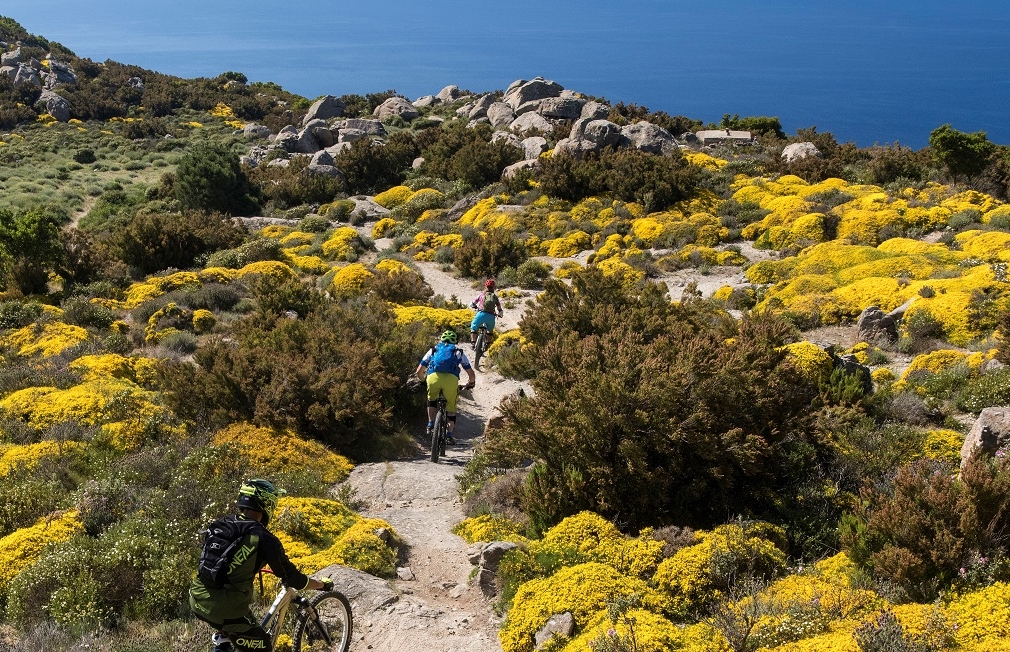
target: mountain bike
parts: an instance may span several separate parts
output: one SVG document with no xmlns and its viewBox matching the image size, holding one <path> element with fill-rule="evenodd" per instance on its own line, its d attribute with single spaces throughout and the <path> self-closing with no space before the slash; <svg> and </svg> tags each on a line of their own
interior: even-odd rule
<svg viewBox="0 0 1010 652">
<path fill-rule="evenodd" d="M 480 359 L 486 351 L 489 345 L 490 333 L 485 325 L 481 325 L 478 330 L 478 334 L 474 343 L 474 367 L 479 369 Z"/>
<path fill-rule="evenodd" d="M 319 592 L 307 599 L 294 589 L 282 586 L 270 608 L 261 621 L 261 625 L 270 637 L 271 649 L 275 648 L 279 637 L 283 632 L 288 609 L 294 605 L 294 628 L 292 634 L 291 652 L 346 652 L 350 648 L 352 629 L 352 612 L 348 599 L 336 590 Z"/>
<path fill-rule="evenodd" d="M 437 462 L 440 455 L 444 456 L 448 433 L 447 405 L 447 401 L 442 390 L 440 388 L 436 406 L 436 414 L 432 431 L 430 461 Z M 458 392 L 469 391 L 473 387 L 469 385 L 460 385 Z"/>
</svg>

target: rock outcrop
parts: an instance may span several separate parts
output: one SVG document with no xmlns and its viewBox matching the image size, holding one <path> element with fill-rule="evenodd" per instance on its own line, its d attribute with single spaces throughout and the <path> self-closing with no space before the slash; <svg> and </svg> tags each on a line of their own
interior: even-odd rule
<svg viewBox="0 0 1010 652">
<path fill-rule="evenodd" d="M 783 150 L 781 157 L 788 163 L 810 157 L 822 158 L 822 154 L 812 142 L 800 142 L 798 143 L 792 143 L 786 146 Z"/>
<path fill-rule="evenodd" d="M 980 449 L 986 454 L 992 455 L 1010 445 L 1010 407 L 991 407 L 981 410 L 963 444 L 961 451 L 961 468 L 963 468 L 973 453 Z"/>
<path fill-rule="evenodd" d="M 311 105 L 302 122 L 303 127 L 307 125 L 314 120 L 329 120 L 329 119 L 343 116 L 345 108 L 345 104 L 339 99 L 331 95 L 327 95 L 319 99 Z"/>
<path fill-rule="evenodd" d="M 408 122 L 416 118 L 420 115 L 416 107 L 409 101 L 402 97 L 391 97 L 386 100 L 374 110 L 373 115 L 381 121 L 395 116 L 399 117 Z"/>
<path fill-rule="evenodd" d="M 67 100 L 55 92 L 47 88 L 43 89 L 36 104 L 42 107 L 59 122 L 67 122 L 70 118 L 70 106 Z"/>
</svg>

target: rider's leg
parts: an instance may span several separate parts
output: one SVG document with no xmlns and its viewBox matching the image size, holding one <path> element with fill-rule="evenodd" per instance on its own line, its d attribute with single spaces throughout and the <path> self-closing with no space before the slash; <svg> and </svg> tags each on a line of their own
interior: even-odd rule
<svg viewBox="0 0 1010 652">
<path fill-rule="evenodd" d="M 451 413 L 447 412 L 447 436 L 450 443 L 454 443 L 453 433 L 457 417 L 456 413 Z"/>
<path fill-rule="evenodd" d="M 437 386 L 437 374 L 429 374 L 426 379 L 427 391 L 427 430 L 433 429 L 435 417 L 437 413 L 437 401 L 439 388 Z"/>
<path fill-rule="evenodd" d="M 475 345 L 478 330 L 481 319 L 482 312 L 478 311 L 475 315 L 472 321 L 470 328 L 470 343 Z"/>
<path fill-rule="evenodd" d="M 219 631 L 215 631 L 212 636 L 213 648 L 213 652 L 231 652 L 233 648 L 229 638 L 223 633 Z"/>
<path fill-rule="evenodd" d="M 242 652 L 270 652 L 270 638 L 250 612 L 247 616 L 228 620 L 221 626 L 221 631 L 231 642 L 234 648 Z"/>
</svg>

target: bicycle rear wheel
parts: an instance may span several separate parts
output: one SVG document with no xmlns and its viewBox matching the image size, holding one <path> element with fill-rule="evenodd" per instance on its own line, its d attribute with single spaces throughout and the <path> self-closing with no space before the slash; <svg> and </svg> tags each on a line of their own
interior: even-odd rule
<svg viewBox="0 0 1010 652">
<path fill-rule="evenodd" d="M 487 334 L 486 332 L 482 331 L 477 337 L 474 347 L 474 356 L 475 358 L 474 367 L 479 368 L 480 360 L 486 348 Z"/>
<path fill-rule="evenodd" d="M 318 617 L 314 619 L 309 609 L 301 610 L 296 621 L 292 639 L 292 652 L 346 652 L 350 648 L 352 629 L 352 613 L 350 605 L 346 597 L 337 591 L 318 593 L 309 600 Z"/>
<path fill-rule="evenodd" d="M 430 461 L 437 462 L 440 454 L 444 454 L 443 431 L 445 424 L 445 412 L 440 408 L 436 415 L 432 432 Z"/>
</svg>

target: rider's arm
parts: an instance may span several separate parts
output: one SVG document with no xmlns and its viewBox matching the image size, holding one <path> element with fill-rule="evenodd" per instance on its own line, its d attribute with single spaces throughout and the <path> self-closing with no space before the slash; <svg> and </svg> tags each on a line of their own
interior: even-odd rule
<svg viewBox="0 0 1010 652">
<path fill-rule="evenodd" d="M 286 586 L 300 590 L 308 588 L 321 588 L 321 583 L 311 579 L 299 571 L 288 558 L 279 540 L 272 533 L 266 532 L 260 537 L 258 554 L 261 561 L 265 561 L 273 572 L 282 582 Z"/>
<path fill-rule="evenodd" d="M 433 349 L 429 349 L 421 360 L 414 374 L 420 379 L 423 380 L 427 374 L 427 369 L 433 353 Z"/>
<path fill-rule="evenodd" d="M 475 374 L 472 368 L 466 368 L 465 370 L 468 376 L 468 382 L 467 384 L 471 386 L 475 385 Z"/>
</svg>

